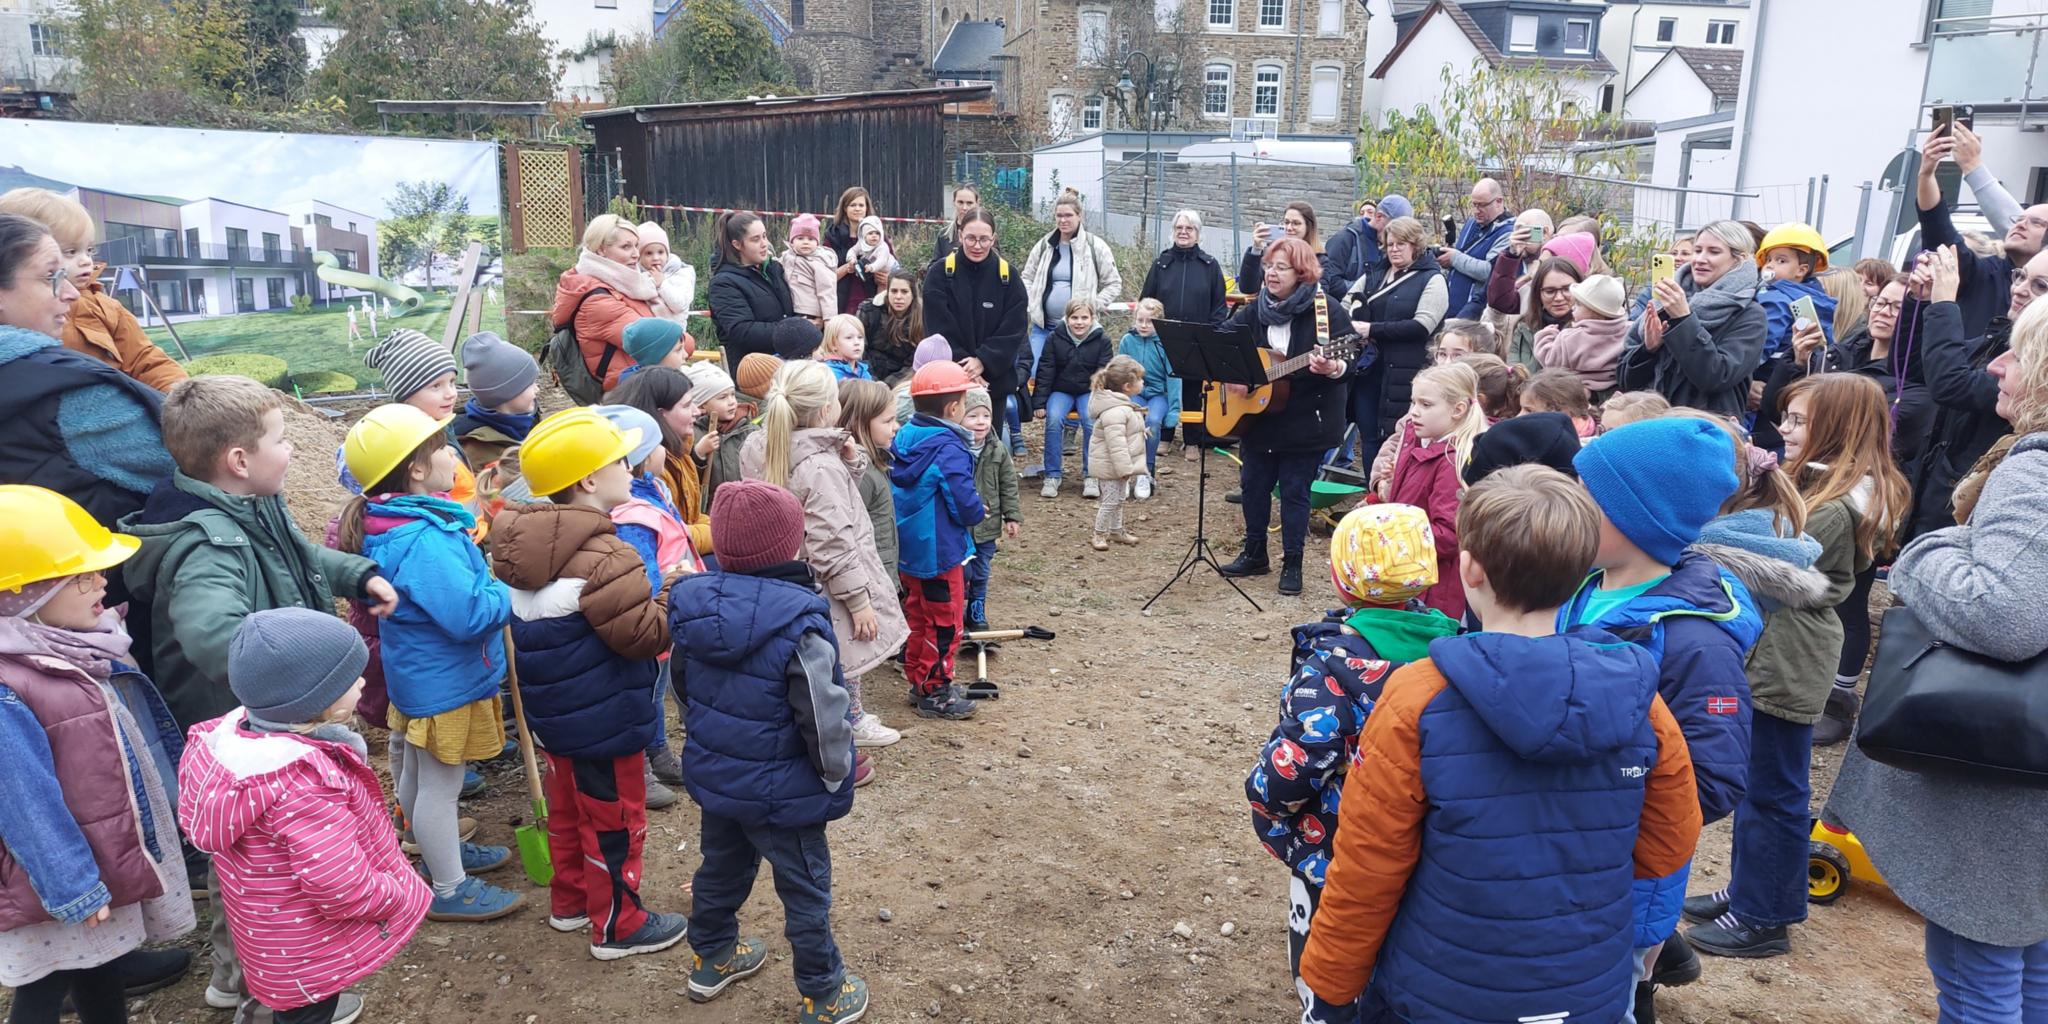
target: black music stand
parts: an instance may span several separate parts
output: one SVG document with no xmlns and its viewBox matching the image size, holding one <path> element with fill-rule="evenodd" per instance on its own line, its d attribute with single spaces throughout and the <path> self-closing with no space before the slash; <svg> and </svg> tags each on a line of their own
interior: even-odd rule
<svg viewBox="0 0 2048 1024">
<path fill-rule="evenodd" d="M 1205 406 L 1209 389 L 1224 384 L 1258 385 L 1265 383 L 1264 367 L 1259 358 L 1253 332 L 1225 332 L 1207 324 L 1160 319 L 1154 325 L 1175 376 L 1203 381 L 1200 403 Z M 1208 444 L 1199 448 L 1196 533 L 1175 574 L 1140 609 L 1148 609 L 1197 564 L 1205 564 L 1257 610 L 1264 610 L 1231 577 L 1225 576 L 1205 537 L 1205 521 Z"/>
</svg>

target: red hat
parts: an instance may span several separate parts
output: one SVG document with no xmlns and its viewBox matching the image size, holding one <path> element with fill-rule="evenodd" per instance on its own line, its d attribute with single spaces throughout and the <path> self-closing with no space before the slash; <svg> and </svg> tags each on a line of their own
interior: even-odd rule
<svg viewBox="0 0 2048 1024">
<path fill-rule="evenodd" d="M 929 363 L 918 369 L 912 379 L 910 391 L 911 396 L 938 395 L 964 393 L 973 387 L 972 381 L 958 363 L 943 360 Z"/>
<path fill-rule="evenodd" d="M 801 505 L 790 491 L 764 481 L 740 480 L 721 484 L 714 496 L 710 512 L 713 550 L 722 571 L 747 573 L 798 558 L 804 534 L 804 517 Z"/>
</svg>

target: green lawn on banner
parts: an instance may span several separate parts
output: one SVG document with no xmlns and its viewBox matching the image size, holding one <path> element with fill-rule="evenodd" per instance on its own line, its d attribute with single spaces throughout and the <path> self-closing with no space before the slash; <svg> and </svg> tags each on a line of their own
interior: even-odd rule
<svg viewBox="0 0 2048 1024">
<path fill-rule="evenodd" d="M 366 340 L 350 344 L 346 307 L 339 302 L 301 314 L 290 310 L 258 312 L 177 323 L 177 329 L 188 355 L 194 358 L 225 353 L 261 353 L 283 358 L 293 373 L 321 370 L 338 372 L 356 379 L 365 391 L 380 380 L 379 374 L 361 361 L 370 344 L 368 317 L 359 315 L 359 326 Z M 401 318 L 378 318 L 378 329 L 384 333 L 401 326 L 416 329 L 437 340 L 441 338 L 452 298 L 448 291 L 426 291 L 420 308 Z M 501 289 L 495 301 L 487 301 L 482 316 L 483 329 L 505 334 L 505 321 Z M 177 351 L 164 327 L 146 329 L 153 342 L 176 357 Z"/>
</svg>

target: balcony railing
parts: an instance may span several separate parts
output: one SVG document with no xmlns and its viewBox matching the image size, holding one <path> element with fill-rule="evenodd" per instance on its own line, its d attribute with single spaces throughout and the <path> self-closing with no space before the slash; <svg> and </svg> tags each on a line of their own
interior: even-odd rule
<svg viewBox="0 0 2048 1024">
<path fill-rule="evenodd" d="M 2048 31 L 2048 14 L 2037 13 L 1942 19 L 1934 23 L 1928 39 L 1928 59 L 1923 95 L 1925 105 L 1966 104 L 2016 109 L 2023 119 L 2030 112 L 2048 112 L 2048 66 L 2043 65 L 2043 34 Z"/>
<path fill-rule="evenodd" d="M 230 246 L 211 243 L 173 243 L 161 240 L 153 242 L 139 237 L 130 236 L 104 241 L 98 247 L 100 259 L 112 265 L 196 265 L 208 263 L 242 266 L 308 268 L 312 266 L 311 250 L 300 248 L 269 249 L 249 246 Z"/>
</svg>

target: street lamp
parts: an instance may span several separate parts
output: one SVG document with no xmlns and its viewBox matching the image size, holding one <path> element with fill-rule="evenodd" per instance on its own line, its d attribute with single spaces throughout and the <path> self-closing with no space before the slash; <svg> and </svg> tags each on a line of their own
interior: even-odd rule
<svg viewBox="0 0 2048 1024">
<path fill-rule="evenodd" d="M 1158 163 L 1154 160 L 1151 135 L 1154 129 L 1159 80 L 1163 75 L 1171 91 L 1177 67 L 1171 56 L 1157 61 L 1143 51 L 1131 50 L 1122 60 L 1118 90 L 1122 93 L 1134 95 L 1144 125 L 1148 188 L 1153 195 L 1145 216 L 1144 231 L 1147 238 L 1152 237 L 1153 206 L 1162 200 L 1158 179 Z M 1143 93 L 1137 92 L 1131 73 L 1133 61 L 1142 63 Z"/>
</svg>

